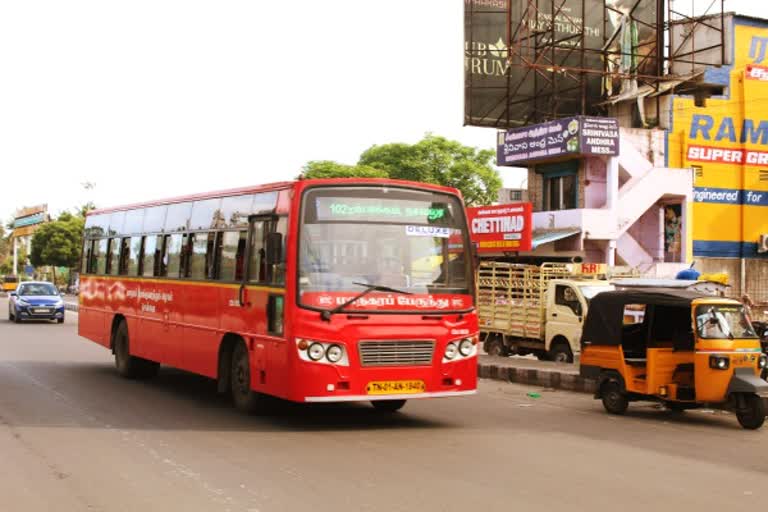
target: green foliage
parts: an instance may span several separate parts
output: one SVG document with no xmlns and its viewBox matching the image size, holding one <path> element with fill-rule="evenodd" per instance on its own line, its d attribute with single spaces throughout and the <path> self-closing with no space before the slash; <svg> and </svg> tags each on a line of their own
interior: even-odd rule
<svg viewBox="0 0 768 512">
<path fill-rule="evenodd" d="M 438 136 L 427 134 L 424 139 L 413 145 L 398 143 L 372 147 L 363 153 L 358 164 L 386 170 L 390 178 L 437 184 L 460 189 L 467 205 L 476 205 L 489 204 L 495 201 L 502 184 L 500 177 L 492 165 L 495 155 L 492 149 L 478 150 Z"/>
<path fill-rule="evenodd" d="M 306 179 L 343 178 L 361 177 L 368 178 L 387 178 L 389 173 L 369 166 L 360 165 L 354 166 L 346 165 L 330 161 L 310 161 L 303 169 L 301 176 Z"/>
<path fill-rule="evenodd" d="M 427 134 L 424 139 L 414 145 L 399 143 L 372 146 L 362 154 L 357 165 L 351 166 L 329 161 L 312 161 L 305 166 L 302 174 L 303 178 L 347 178 L 354 177 L 377 178 L 389 178 L 436 184 L 457 188 L 461 191 L 467 205 L 477 205 L 490 204 L 494 202 L 502 185 L 501 179 L 492 164 L 495 154 L 493 150 L 478 150 L 444 138 Z"/>
<path fill-rule="evenodd" d="M 35 266 L 42 266 L 49 265 L 59 267 L 77 267 L 81 252 L 84 223 L 83 218 L 64 211 L 56 221 L 44 224 L 36 231 L 32 239 L 31 250 L 29 257 L 31 263 Z"/>
</svg>

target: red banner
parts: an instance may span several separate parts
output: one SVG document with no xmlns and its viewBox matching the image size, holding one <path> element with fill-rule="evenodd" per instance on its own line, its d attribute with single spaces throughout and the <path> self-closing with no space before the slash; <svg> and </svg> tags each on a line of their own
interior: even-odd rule
<svg viewBox="0 0 768 512">
<path fill-rule="evenodd" d="M 483 253 L 496 252 L 507 252 L 530 251 L 532 246 L 532 203 L 514 203 L 510 204 L 467 208 L 467 213 L 472 241 L 477 243 L 479 252 Z"/>
</svg>

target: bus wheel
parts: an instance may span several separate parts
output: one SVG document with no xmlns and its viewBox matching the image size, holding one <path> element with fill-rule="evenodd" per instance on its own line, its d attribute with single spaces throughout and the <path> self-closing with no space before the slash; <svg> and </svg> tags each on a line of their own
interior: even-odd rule
<svg viewBox="0 0 768 512">
<path fill-rule="evenodd" d="M 744 429 L 757 429 L 761 427 L 765 421 L 766 413 L 765 403 L 762 398 L 755 394 L 744 394 L 744 407 L 737 409 L 736 415 L 739 423 Z"/>
<path fill-rule="evenodd" d="M 261 400 L 261 396 L 251 388 L 251 376 L 249 355 L 248 350 L 244 342 L 240 341 L 235 346 L 232 354 L 230 379 L 231 389 L 231 393 L 235 407 L 239 410 L 244 412 L 251 413 L 256 412 L 259 408 Z"/>
<path fill-rule="evenodd" d="M 602 402 L 606 411 L 611 414 L 622 415 L 626 412 L 629 403 L 626 395 L 621 390 L 619 383 L 612 381 L 606 381 L 601 387 Z"/>
<path fill-rule="evenodd" d="M 115 359 L 115 365 L 117 370 L 120 375 L 126 378 L 132 379 L 139 376 L 139 364 L 137 358 L 130 355 L 129 335 L 126 323 L 122 320 L 115 331 L 113 341 L 113 347 Z"/>
<path fill-rule="evenodd" d="M 385 412 L 393 413 L 401 409 L 405 404 L 407 400 L 377 400 L 371 402 L 374 408 L 377 410 Z"/>
</svg>

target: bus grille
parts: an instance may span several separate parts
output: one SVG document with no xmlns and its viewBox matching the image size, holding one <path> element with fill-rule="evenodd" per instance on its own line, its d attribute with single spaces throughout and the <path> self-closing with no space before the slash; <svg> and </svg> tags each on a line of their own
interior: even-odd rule
<svg viewBox="0 0 768 512">
<path fill-rule="evenodd" d="M 369 367 L 374 366 L 420 366 L 431 365 L 433 356 L 435 341 L 400 340 L 390 341 L 360 341 L 358 345 L 361 365 Z"/>
</svg>

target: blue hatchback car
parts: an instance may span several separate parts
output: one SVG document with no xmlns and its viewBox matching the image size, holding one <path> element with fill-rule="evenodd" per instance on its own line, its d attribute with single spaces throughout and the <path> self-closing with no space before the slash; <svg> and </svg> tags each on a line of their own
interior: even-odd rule
<svg viewBox="0 0 768 512">
<path fill-rule="evenodd" d="M 19 284 L 15 291 L 10 293 L 9 310 L 9 320 L 19 323 L 23 320 L 55 320 L 59 323 L 63 323 L 65 306 L 60 294 L 52 283 L 46 282 L 27 281 Z"/>
</svg>

